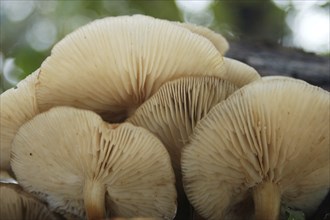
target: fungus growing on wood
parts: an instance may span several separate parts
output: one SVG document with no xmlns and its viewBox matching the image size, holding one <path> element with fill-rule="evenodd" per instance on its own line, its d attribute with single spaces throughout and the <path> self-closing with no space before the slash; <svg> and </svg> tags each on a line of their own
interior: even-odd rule
<svg viewBox="0 0 330 220">
<path fill-rule="evenodd" d="M 48 203 L 51 209 L 63 215 L 70 214 L 81 218 L 87 215 L 88 219 L 104 219 L 106 211 L 112 217 L 156 217 L 166 219 L 174 218 L 176 211 L 176 202 L 175 179 L 169 156 L 164 146 L 156 137 L 146 130 L 127 123 L 116 125 L 106 124 L 96 113 L 86 110 L 81 110 L 70 107 L 56 107 L 46 112 L 39 114 L 20 128 L 13 142 L 12 153 L 12 167 L 19 183 L 27 191 L 36 194 L 39 198 Z"/>
<path fill-rule="evenodd" d="M 311 215 L 316 209 L 329 190 L 330 184 L 329 159 L 329 138 L 330 134 L 329 119 L 330 96 L 329 92 L 294 79 L 283 78 L 264 79 L 253 83 L 237 91 L 226 100 L 213 107 L 209 113 L 196 127 L 189 144 L 183 149 L 182 158 L 182 167 L 184 188 L 191 203 L 202 216 L 208 219 L 234 219 L 244 215 L 248 218 L 254 215 L 257 220 L 266 219 L 278 219 L 281 204 L 304 211 L 307 216 Z M 245 207 L 249 204 L 253 204 L 255 211 L 250 209 Z M 253 203 L 248 202 L 253 199 Z"/>
<path fill-rule="evenodd" d="M 25 122 L 30 119 L 39 112 L 36 102 L 35 91 L 35 84 L 40 70 L 36 70 L 36 71 L 20 82 L 15 87 L 8 90 L 1 94 L 0 99 L 0 168 L 4 170 L 10 171 L 10 158 L 11 144 L 14 137 L 17 131 L 21 125 Z"/>
<path fill-rule="evenodd" d="M 55 220 L 62 219 L 50 211 L 46 205 L 30 194 L 24 192 L 22 188 L 16 184 L 12 184 L 0 183 L 0 193 L 1 197 L 0 204 L 0 219 L 7 220 L 25 220 L 23 219 L 32 220 Z"/>
<path fill-rule="evenodd" d="M 208 39 L 187 29 L 168 21 L 140 15 L 128 16 L 110 17 L 98 20 L 80 28 L 67 36 L 53 47 L 52 54 L 42 63 L 37 90 L 37 101 L 42 112 L 56 105 L 66 105 L 95 111 L 111 122 L 122 121 L 141 104 L 159 89 L 164 82 L 185 76 L 204 75 L 215 75 L 220 76 L 225 73 L 222 55 Z"/>
</svg>

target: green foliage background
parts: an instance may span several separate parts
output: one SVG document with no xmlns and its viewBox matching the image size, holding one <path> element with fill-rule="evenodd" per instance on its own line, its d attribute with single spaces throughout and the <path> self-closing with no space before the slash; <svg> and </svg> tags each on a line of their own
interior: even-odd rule
<svg viewBox="0 0 330 220">
<path fill-rule="evenodd" d="M 16 67 L 13 74 L 22 79 L 39 67 L 44 59 L 50 55 L 52 44 L 49 48 L 40 51 L 33 48 L 26 39 L 26 35 L 33 27 L 36 22 L 44 20 L 50 21 L 56 26 L 56 38 L 54 44 L 79 26 L 83 25 L 95 19 L 109 16 L 113 16 L 137 14 L 144 14 L 159 18 L 178 21 L 182 21 L 187 20 L 187 16 L 194 23 L 208 26 L 215 31 L 220 32 L 228 38 L 247 39 L 256 41 L 260 40 L 264 40 L 281 43 L 281 39 L 290 32 L 285 22 L 285 16 L 292 9 L 288 6 L 287 10 L 283 10 L 274 5 L 271 0 L 252 0 L 246 1 L 242 0 L 232 1 L 228 0 L 214 1 L 209 7 L 207 12 L 203 14 L 185 13 L 178 8 L 175 0 L 106 0 L 84 1 L 72 0 L 50 1 L 33 1 L 34 5 L 34 9 L 24 20 L 16 22 L 9 19 L 6 13 L 8 2 L 20 4 L 29 0 L 19 1 L 1 0 L 0 21 L 1 28 L 0 43 L 1 48 L 0 53 L 2 57 L 2 66 L 1 71 L 3 71 L 4 61 L 8 58 L 14 58 Z M 13 86 L 3 79 L 3 74 L 0 74 L 1 78 L 0 89 L 0 93 Z M 210 14 L 213 14 L 212 20 L 208 19 Z"/>
</svg>

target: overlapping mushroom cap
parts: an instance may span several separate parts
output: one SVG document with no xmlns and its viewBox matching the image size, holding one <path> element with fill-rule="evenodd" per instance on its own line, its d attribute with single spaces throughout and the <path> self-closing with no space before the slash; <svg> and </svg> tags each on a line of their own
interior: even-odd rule
<svg viewBox="0 0 330 220">
<path fill-rule="evenodd" d="M 194 128 L 200 119 L 204 117 L 214 105 L 225 99 L 237 89 L 235 85 L 229 82 L 216 77 L 203 76 L 205 77 L 186 77 L 165 83 L 154 95 L 139 107 L 136 111 L 127 121 L 135 125 L 143 127 L 155 134 L 165 145 L 171 157 L 173 167 L 176 173 L 178 196 L 178 212 L 177 219 L 188 218 L 189 212 L 189 204 L 183 192 L 181 177 L 181 167 L 180 163 L 182 147 L 187 144 L 189 136 L 193 133 Z"/>
<path fill-rule="evenodd" d="M 12 167 L 18 181 L 27 191 L 37 194 L 42 200 L 47 201 L 52 209 L 62 214 L 68 213 L 80 217 L 85 217 L 85 208 L 89 219 L 102 219 L 106 210 L 112 216 L 135 217 L 157 217 L 165 219 L 171 219 L 175 216 L 176 208 L 176 202 L 175 179 L 168 154 L 162 143 L 148 131 L 134 126 L 128 123 L 124 123 L 120 125 L 111 125 L 103 122 L 101 118 L 91 111 L 74 109 L 70 107 L 56 107 L 46 112 L 39 114 L 20 128 L 13 142 L 12 153 Z"/>
<path fill-rule="evenodd" d="M 10 163 L 9 165 L 10 158 L 11 144 L 14 137 L 20 126 L 25 122 L 30 119 L 34 116 L 39 113 L 39 110 L 36 102 L 35 91 L 35 86 L 39 72 L 37 69 L 36 71 L 20 82 L 18 83 L 16 87 L 8 90 L 1 94 L 0 103 L 0 168 L 6 170 L 10 170 Z"/>
<path fill-rule="evenodd" d="M 205 76 L 203 77 L 186 77 L 165 83 L 158 91 L 157 93 L 139 107 L 136 111 L 127 121 L 135 125 L 143 127 L 155 134 L 165 145 L 171 156 L 174 168 L 176 171 L 180 170 L 181 148 L 188 143 L 189 136 L 193 133 L 195 127 L 199 120 L 206 116 L 210 109 L 215 105 L 224 100 L 235 91 L 238 89 L 234 84 L 216 77 L 211 77 Z"/>
<path fill-rule="evenodd" d="M 230 58 L 224 57 L 224 64 L 226 68 L 226 73 L 220 78 L 222 78 L 229 81 L 234 84 L 240 88 L 261 78 L 258 72 L 252 67 L 248 65 L 237 60 L 232 59 Z"/>
<path fill-rule="evenodd" d="M 190 23 L 173 22 L 176 24 L 187 29 L 188 29 L 194 33 L 198 34 L 210 40 L 220 53 L 223 55 L 226 53 L 229 48 L 229 45 L 226 39 L 220 34 L 213 31 L 208 28 L 194 24 Z"/>
<path fill-rule="evenodd" d="M 20 126 L 35 115 L 52 107 L 60 105 L 74 106 L 95 111 L 111 122 L 121 121 L 160 87 L 164 82 L 187 75 L 223 75 L 226 71 L 221 53 L 228 49 L 228 44 L 222 36 L 211 31 L 206 28 L 200 27 L 194 25 L 177 23 L 140 15 L 130 16 L 110 17 L 93 22 L 70 34 L 56 45 L 52 51 L 52 55 L 42 64 L 41 68 L 17 85 L 17 89 L 11 89 L 1 95 L 1 158 L 0 165 L 1 169 L 10 170 L 9 159 L 10 147 L 13 137 Z"/>
<path fill-rule="evenodd" d="M 301 81 L 282 77 L 283 78 L 270 78 L 253 83 L 236 92 L 226 100 L 215 106 L 209 113 L 196 127 L 190 143 L 184 148 L 182 156 L 182 169 L 184 186 L 189 199 L 199 213 L 208 219 L 238 219 L 249 218 L 254 214 L 245 209 L 247 205 L 252 203 L 248 201 L 253 198 L 254 202 L 256 219 L 278 219 L 280 204 L 285 204 L 290 207 L 302 210 L 308 215 L 316 209 L 329 190 L 330 184 L 330 168 L 329 145 L 330 127 L 329 123 L 330 93 Z"/>
<path fill-rule="evenodd" d="M 164 82 L 184 76 L 195 75 L 223 75 L 226 71 L 223 63 L 223 59 L 221 54 L 210 40 L 185 28 L 168 21 L 140 15 L 130 16 L 110 17 L 95 21 L 75 31 L 67 36 L 54 47 L 51 54 L 42 65 L 37 88 L 37 101 L 42 111 L 57 105 L 67 105 L 92 110 L 101 114 L 110 121 L 120 121 L 153 94 Z"/>
<path fill-rule="evenodd" d="M 0 204 L 0 219 L 7 220 L 25 220 L 23 219 L 32 220 L 55 220 L 60 218 L 53 213 L 48 209 L 46 205 L 33 196 L 23 191 L 21 187 L 16 184 L 10 184 L 0 183 L 0 193 L 1 197 Z"/>
</svg>

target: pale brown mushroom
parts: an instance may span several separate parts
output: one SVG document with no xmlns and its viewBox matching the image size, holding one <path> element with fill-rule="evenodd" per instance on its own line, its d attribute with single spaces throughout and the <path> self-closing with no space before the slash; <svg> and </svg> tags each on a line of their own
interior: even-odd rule
<svg viewBox="0 0 330 220">
<path fill-rule="evenodd" d="M 39 113 L 38 107 L 36 103 L 35 90 L 35 85 L 40 70 L 36 70 L 36 71 L 20 82 L 15 87 L 8 90 L 1 94 L 0 99 L 0 168 L 5 170 L 10 171 L 10 158 L 11 144 L 14 137 L 18 129 L 22 124 L 30 119 L 35 115 Z"/>
<path fill-rule="evenodd" d="M 231 83 L 216 77 L 205 77 L 186 77 L 166 83 L 148 100 L 139 107 L 136 111 L 127 121 L 133 124 L 147 129 L 157 136 L 165 145 L 171 157 L 172 164 L 176 173 L 177 187 L 179 197 L 178 212 L 177 218 L 180 219 L 187 217 L 189 211 L 189 204 L 186 200 L 183 191 L 181 179 L 181 167 L 180 163 L 181 155 L 181 150 L 184 145 L 188 143 L 189 136 L 193 133 L 195 127 L 199 120 L 205 116 L 213 106 L 225 99 L 235 91 L 237 87 Z"/>
<path fill-rule="evenodd" d="M 316 209 L 329 190 L 330 184 L 329 162 L 330 128 L 329 124 L 330 94 L 326 91 L 298 80 L 281 77 L 282 78 L 269 78 L 252 83 L 237 91 L 226 100 L 215 106 L 209 113 L 196 127 L 189 144 L 183 149 L 182 162 L 183 182 L 188 198 L 199 213 L 207 219 L 252 219 L 254 214 L 257 220 L 265 219 L 270 220 L 279 218 L 281 204 L 304 211 L 307 216 L 311 215 Z"/>
<path fill-rule="evenodd" d="M 105 217 L 105 212 L 110 213 L 110 217 L 157 217 L 165 219 L 171 219 L 175 216 L 176 208 L 176 202 L 175 179 L 169 156 L 164 146 L 156 137 L 146 130 L 127 123 L 116 125 L 106 124 L 96 113 L 86 110 L 80 110 L 69 107 L 56 107 L 46 112 L 39 114 L 20 128 L 13 142 L 12 151 L 12 167 L 19 183 L 27 191 L 35 194 L 42 200 L 47 202 L 52 210 L 61 214 L 70 214 L 81 218 L 87 215 L 88 219 L 101 219 Z"/>
<path fill-rule="evenodd" d="M 15 184 L 0 183 L 0 193 L 1 197 L 0 204 L 0 219 L 5 220 L 48 220 L 56 220 L 63 219 L 51 212 L 46 205 L 40 201 L 35 197 L 23 191 L 23 190 L 19 185 Z"/>
<path fill-rule="evenodd" d="M 210 40 L 185 28 L 168 21 L 140 15 L 128 16 L 110 17 L 98 20 L 80 28 L 67 36 L 54 46 L 50 57 L 45 60 L 42 65 L 36 92 L 38 105 L 42 111 L 58 105 L 66 105 L 95 111 L 111 122 L 122 121 L 141 104 L 159 89 L 164 82 L 185 76 L 208 75 L 222 76 L 226 71 L 221 53 L 216 48 Z"/>
</svg>

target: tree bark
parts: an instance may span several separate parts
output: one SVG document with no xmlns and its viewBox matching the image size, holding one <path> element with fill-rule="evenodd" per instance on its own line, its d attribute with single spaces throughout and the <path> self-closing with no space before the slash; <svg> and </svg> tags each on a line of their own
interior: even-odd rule
<svg viewBox="0 0 330 220">
<path fill-rule="evenodd" d="M 330 91 L 330 57 L 324 57 L 311 53 L 307 53 L 299 49 L 294 48 L 282 47 L 276 44 L 264 42 L 254 43 L 256 42 L 232 41 L 230 44 L 230 49 L 225 56 L 239 60 L 255 68 L 259 72 L 261 76 L 282 75 L 304 80 L 309 83 Z"/>
</svg>

